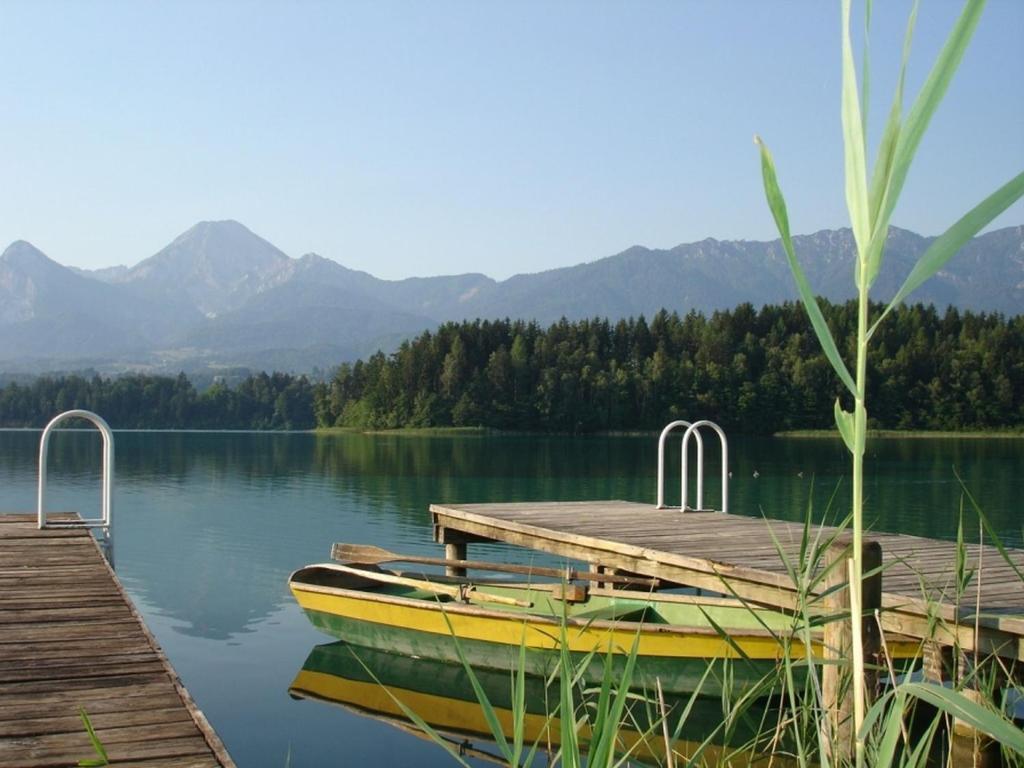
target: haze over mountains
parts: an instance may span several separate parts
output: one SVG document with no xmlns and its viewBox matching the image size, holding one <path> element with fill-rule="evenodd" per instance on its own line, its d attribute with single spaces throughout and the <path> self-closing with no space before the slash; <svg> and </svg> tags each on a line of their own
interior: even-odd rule
<svg viewBox="0 0 1024 768">
<path fill-rule="evenodd" d="M 200 222 L 154 255 L 133 266 L 90 271 L 64 267 L 25 241 L 14 242 L 0 256 L 0 371 L 36 372 L 91 367 L 101 370 L 206 371 L 235 366 L 302 371 L 393 349 L 400 340 L 449 320 L 512 317 L 548 323 L 565 318 L 650 316 L 660 309 L 709 312 L 749 301 L 756 306 L 796 299 L 796 294 L 780 242 L 706 240 L 661 251 L 635 246 L 619 254 L 579 265 L 497 281 L 477 274 L 385 281 L 312 253 L 293 259 L 236 221 Z M 1024 312 L 1024 226 L 997 230 L 975 238 L 911 300 L 1014 315 Z M 852 297 L 853 240 L 849 230 L 827 230 L 794 239 L 814 291 L 834 301 Z M 889 235 L 886 264 L 872 295 L 880 299 L 890 296 L 932 239 L 893 227 Z"/>
</svg>

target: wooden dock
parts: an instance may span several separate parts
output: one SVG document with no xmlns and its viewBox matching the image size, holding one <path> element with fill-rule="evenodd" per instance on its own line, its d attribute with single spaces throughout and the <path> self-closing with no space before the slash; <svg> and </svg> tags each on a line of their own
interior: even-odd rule
<svg viewBox="0 0 1024 768">
<path fill-rule="evenodd" d="M 83 529 L 37 529 L 35 515 L 0 515 L 0 766 L 72 766 L 96 756 L 78 713 L 84 707 L 113 764 L 122 767 L 231 768 L 235 765 L 212 728 L 190 697 L 111 570 L 91 534 Z"/>
<path fill-rule="evenodd" d="M 449 558 L 464 558 L 467 543 L 485 541 L 504 542 L 586 562 L 605 569 L 654 577 L 669 582 L 737 596 L 761 604 L 793 610 L 797 603 L 797 589 L 785 563 L 799 563 L 804 525 L 710 511 L 694 512 L 623 501 L 586 501 L 431 505 L 436 541 L 446 544 Z M 994 546 L 967 545 L 967 567 L 976 573 L 958 599 L 956 595 L 956 543 L 911 536 L 871 532 L 864 537 L 880 544 L 882 554 L 881 597 L 882 629 L 943 645 L 1024 661 L 1024 550 L 1009 550 L 1010 565 Z M 812 527 L 810 539 L 824 541 L 837 532 L 831 527 Z M 937 611 L 939 622 L 929 617 Z"/>
</svg>

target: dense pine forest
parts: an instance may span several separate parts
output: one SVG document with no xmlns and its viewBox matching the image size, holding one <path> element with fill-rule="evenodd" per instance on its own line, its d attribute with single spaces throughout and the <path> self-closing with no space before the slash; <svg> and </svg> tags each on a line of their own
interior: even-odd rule
<svg viewBox="0 0 1024 768">
<path fill-rule="evenodd" d="M 545 329 L 534 323 L 507 320 L 449 323 L 402 344 L 396 352 L 341 366 L 329 382 L 313 384 L 304 377 L 278 373 L 253 375 L 233 389 L 218 383 L 200 394 L 186 378 L 133 375 L 110 379 L 66 376 L 0 388 L 0 426 L 40 426 L 59 411 L 80 406 L 100 413 L 116 428 L 305 429 L 317 426 L 368 428 L 479 426 L 509 430 L 580 432 L 657 429 L 674 418 L 709 418 L 734 431 L 765 434 L 781 430 L 832 427 L 832 406 L 841 389 L 819 349 L 801 306 L 790 303 L 756 309 L 749 305 L 711 315 L 658 313 L 652 319 L 561 321 Z M 950 430 L 1024 428 L 1024 315 L 1011 318 L 913 305 L 896 311 L 877 332 L 870 361 L 872 427 L 897 429 Z M 854 305 L 822 305 L 836 339 L 852 339 L 856 319 Z"/>
<path fill-rule="evenodd" d="M 246 378 L 233 389 L 218 382 L 200 394 L 184 374 L 173 376 L 129 375 L 113 378 L 76 376 L 40 377 L 29 383 L 11 383 L 0 389 L 0 427 L 40 427 L 59 412 L 81 407 L 98 413 L 115 429 L 312 429 L 315 425 L 313 417 L 313 387 L 305 377 L 280 373 L 263 373 Z"/>
</svg>

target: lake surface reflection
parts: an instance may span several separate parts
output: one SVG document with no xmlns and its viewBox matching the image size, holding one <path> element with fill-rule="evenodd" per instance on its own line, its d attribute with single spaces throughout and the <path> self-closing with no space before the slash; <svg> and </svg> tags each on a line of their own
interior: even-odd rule
<svg viewBox="0 0 1024 768">
<path fill-rule="evenodd" d="M 431 502 L 501 501 L 617 498 L 651 502 L 655 493 L 656 437 L 439 436 L 435 437 L 242 433 L 116 433 L 115 548 L 118 573 L 174 666 L 241 766 L 392 765 L 449 766 L 453 762 L 438 747 L 346 710 L 289 698 L 288 690 L 314 646 L 328 641 L 309 626 L 286 589 L 287 574 L 303 564 L 327 559 L 331 542 L 373 543 L 395 551 L 434 555 L 428 509 Z M 1024 491 L 1024 440 L 886 440 L 869 445 L 868 517 L 876 529 L 955 539 L 961 494 L 957 471 L 1006 545 L 1022 546 L 1019 501 Z M 811 506 L 815 520 L 844 513 L 847 506 L 847 459 L 838 441 L 733 438 L 730 507 L 734 513 L 801 520 Z M 50 508 L 99 515 L 100 440 L 96 432 L 59 432 L 50 442 Z M 4 431 L 0 433 L 0 511 L 34 510 L 38 431 Z M 551 562 L 529 552 L 502 553 L 501 557 L 520 562 Z M 708 446 L 708 477 L 717 477 L 716 450 Z M 473 556 L 494 554 L 494 544 L 471 547 Z M 972 513 L 965 529 L 976 540 L 978 525 Z M 708 481 L 706 493 L 716 504 L 717 482 Z M 832 513 L 826 511 L 833 492 L 837 492 Z M 669 485 L 678 500 L 678 480 Z"/>
</svg>

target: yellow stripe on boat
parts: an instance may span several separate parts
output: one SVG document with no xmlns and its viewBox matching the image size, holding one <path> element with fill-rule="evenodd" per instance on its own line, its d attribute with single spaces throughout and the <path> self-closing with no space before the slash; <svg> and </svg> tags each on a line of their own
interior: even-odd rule
<svg viewBox="0 0 1024 768">
<path fill-rule="evenodd" d="M 292 588 L 298 602 L 303 609 L 389 627 L 488 642 L 515 647 L 525 643 L 527 649 L 555 650 L 560 647 L 560 620 L 520 613 L 501 614 L 474 607 L 468 609 L 460 604 L 414 601 L 376 596 L 372 600 L 333 591 L 325 592 L 308 590 L 293 582 Z M 737 633 L 725 639 L 712 629 L 701 632 L 680 630 L 671 626 L 628 622 L 592 622 L 581 626 L 579 621 L 569 619 L 566 628 L 568 648 L 571 652 L 629 653 L 639 632 L 638 656 L 703 659 L 742 658 L 776 660 L 783 658 L 784 649 L 780 640 L 767 633 Z M 790 648 L 790 658 L 802 658 L 806 656 L 804 643 L 794 639 Z M 821 655 L 820 643 L 813 643 L 814 654 Z"/>
</svg>

